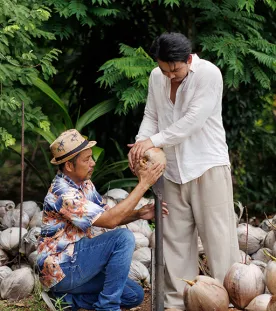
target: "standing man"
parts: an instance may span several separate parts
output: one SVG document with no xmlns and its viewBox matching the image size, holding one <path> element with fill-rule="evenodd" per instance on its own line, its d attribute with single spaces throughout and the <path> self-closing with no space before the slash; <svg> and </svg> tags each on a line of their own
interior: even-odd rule
<svg viewBox="0 0 276 311">
<path fill-rule="evenodd" d="M 178 278 L 193 279 L 198 273 L 198 232 L 202 241 L 212 276 L 223 282 L 225 274 L 231 265 L 239 259 L 238 244 L 235 223 L 232 184 L 229 157 L 221 114 L 223 83 L 221 72 L 215 65 L 208 61 L 201 59 L 195 54 L 191 54 L 191 44 L 185 36 L 179 33 L 164 33 L 153 42 L 151 51 L 158 64 L 157 68 L 153 69 L 150 76 L 148 94 L 144 115 L 135 144 L 130 144 L 129 160 L 131 169 L 141 157 L 145 151 L 153 147 L 163 148 L 167 158 L 167 164 L 164 176 L 163 199 L 167 204 L 170 215 L 164 222 L 165 295 L 165 310 L 185 310 L 183 303 L 183 282 Z"/>
<path fill-rule="evenodd" d="M 149 188 L 161 176 L 165 166 L 157 163 L 151 167 L 141 165 L 136 170 L 139 182 L 127 198 L 123 200 L 112 208 L 105 204 L 90 179 L 95 165 L 92 155 L 92 147 L 97 142 L 85 140 L 75 128 L 62 133 L 50 146 L 53 157 L 51 163 L 59 166 L 59 170 L 50 187 L 44 201 L 41 234 L 38 245 L 38 251 L 37 264 L 39 269 L 41 282 L 50 292 L 55 297 L 63 298 L 64 302 L 74 311 L 83 308 L 90 310 L 105 311 L 121 311 L 120 307 L 132 308 L 138 305 L 143 301 L 144 293 L 142 288 L 132 280 L 128 279 L 128 275 L 135 245 L 135 240 L 131 231 L 122 228 L 103 233 L 98 236 L 98 227 L 112 229 L 138 219 L 150 219 L 154 217 L 154 204 L 148 204 L 138 210 L 133 210 L 141 198 Z M 49 298 L 44 295 L 48 300 L 44 298 L 51 310 L 55 310 Z M 166 207 L 162 213 L 167 214 Z"/>
</svg>

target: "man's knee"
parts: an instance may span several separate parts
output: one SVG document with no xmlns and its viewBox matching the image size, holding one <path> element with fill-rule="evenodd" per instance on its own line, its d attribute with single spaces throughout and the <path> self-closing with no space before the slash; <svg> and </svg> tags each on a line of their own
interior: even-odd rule
<svg viewBox="0 0 276 311">
<path fill-rule="evenodd" d="M 134 248 L 135 246 L 135 238 L 133 234 L 129 229 L 124 228 L 120 228 L 113 231 L 119 236 L 119 237 L 124 243 L 124 244 Z"/>
</svg>

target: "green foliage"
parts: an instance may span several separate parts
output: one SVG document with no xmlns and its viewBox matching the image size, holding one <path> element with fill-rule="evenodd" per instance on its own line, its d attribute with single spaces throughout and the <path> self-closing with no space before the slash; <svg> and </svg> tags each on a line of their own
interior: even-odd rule
<svg viewBox="0 0 276 311">
<path fill-rule="evenodd" d="M 157 65 L 142 48 L 135 49 L 121 43 L 120 48 L 120 53 L 123 57 L 110 60 L 100 67 L 100 71 L 103 71 L 103 75 L 96 81 L 100 83 L 100 87 L 110 88 L 112 94 L 114 94 L 118 100 L 118 104 L 116 108 L 116 113 L 126 113 L 131 109 L 135 108 L 139 103 L 145 103 L 145 99 L 147 94 L 147 88 L 149 72 Z"/>
<path fill-rule="evenodd" d="M 25 131 L 31 130 L 37 127 L 45 131 L 49 131 L 49 123 L 47 118 L 42 112 L 40 107 L 35 107 L 30 94 L 30 89 L 33 84 L 33 79 L 37 78 L 41 72 L 46 80 L 57 72 L 52 64 L 60 52 L 57 48 L 45 50 L 37 45 L 38 39 L 45 42 L 54 39 L 54 35 L 48 32 L 43 29 L 43 23 L 49 19 L 50 15 L 49 9 L 40 1 L 32 2 L 25 0 L 18 2 L 14 0 L 0 0 L 0 5 L 1 9 L 0 14 L 0 118 L 1 130 L 0 149 L 15 144 L 16 138 L 20 138 L 21 116 L 21 107 L 23 101 L 25 106 Z"/>
</svg>

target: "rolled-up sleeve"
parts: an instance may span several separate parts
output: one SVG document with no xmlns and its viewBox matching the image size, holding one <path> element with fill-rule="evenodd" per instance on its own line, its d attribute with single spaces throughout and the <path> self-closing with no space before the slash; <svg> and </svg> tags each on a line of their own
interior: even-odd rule
<svg viewBox="0 0 276 311">
<path fill-rule="evenodd" d="M 209 68 L 197 83 L 195 93 L 184 116 L 177 121 L 158 133 L 153 135 L 150 137 L 155 147 L 166 147 L 173 146 L 182 142 L 184 139 L 201 130 L 207 119 L 211 116 L 214 109 L 220 102 L 223 85 L 221 73 L 217 68 Z"/>
</svg>

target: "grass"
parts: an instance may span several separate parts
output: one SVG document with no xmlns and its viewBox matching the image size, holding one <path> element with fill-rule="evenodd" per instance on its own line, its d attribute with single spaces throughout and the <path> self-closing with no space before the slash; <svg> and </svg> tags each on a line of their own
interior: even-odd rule
<svg viewBox="0 0 276 311">
<path fill-rule="evenodd" d="M 5 300 L 0 300 L 0 311 L 49 311 L 49 309 L 46 305 L 42 299 L 42 298 L 35 294 L 32 295 L 26 298 L 16 302 L 9 302 Z"/>
</svg>

